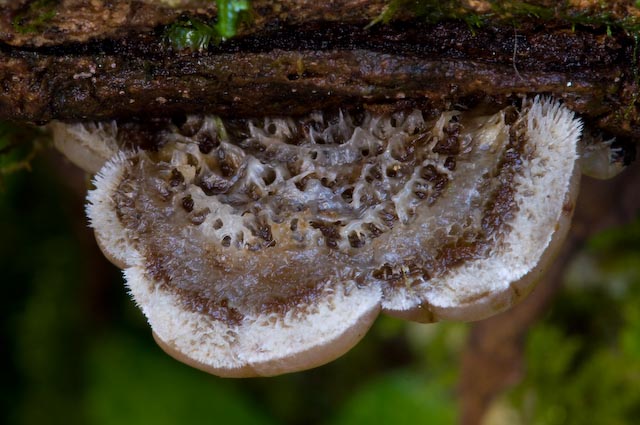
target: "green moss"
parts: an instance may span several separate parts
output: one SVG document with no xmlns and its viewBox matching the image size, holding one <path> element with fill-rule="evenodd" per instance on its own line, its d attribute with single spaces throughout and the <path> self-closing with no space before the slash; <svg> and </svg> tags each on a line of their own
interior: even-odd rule
<svg viewBox="0 0 640 425">
<path fill-rule="evenodd" d="M 503 1 L 491 0 L 487 2 L 490 10 L 485 13 L 479 13 L 457 0 L 440 1 L 434 0 L 391 0 L 385 9 L 371 24 L 387 23 L 401 15 L 408 15 L 424 19 L 428 22 L 436 22 L 450 19 L 466 21 L 471 27 L 479 27 L 489 22 L 496 22 L 503 21 L 513 24 L 532 19 L 563 21 L 574 28 L 579 25 L 606 27 L 607 34 L 612 35 L 614 31 L 622 31 L 630 35 L 640 33 L 640 19 L 633 16 L 616 17 L 607 3 L 603 2 L 598 10 L 585 12 L 577 11 L 569 6 L 567 1 L 560 3 L 555 7 L 546 7 L 522 1 Z M 640 2 L 636 2 L 636 7 L 640 7 Z"/>
<path fill-rule="evenodd" d="M 177 22 L 168 27 L 165 33 L 165 39 L 174 49 L 179 50 L 191 49 L 192 50 L 203 50 L 207 48 L 214 39 L 218 43 L 220 40 L 214 27 L 198 19 L 189 19 Z"/>
<path fill-rule="evenodd" d="M 452 0 L 437 1 L 429 0 L 391 0 L 383 11 L 371 24 L 372 25 L 379 23 L 388 23 L 394 19 L 399 13 L 404 12 L 417 17 L 423 18 L 429 22 L 435 22 L 447 19 L 462 19 L 468 14 L 466 9 L 460 5 L 460 1 Z M 481 16 L 473 13 L 474 19 Z"/>
<path fill-rule="evenodd" d="M 491 2 L 492 10 L 503 19 L 514 19 L 529 18 L 544 19 L 546 20 L 554 18 L 555 14 L 554 9 L 531 4 L 524 2 L 514 1 L 512 2 Z"/>
<path fill-rule="evenodd" d="M 237 27 L 239 23 L 250 9 L 250 0 L 216 0 L 218 14 L 216 23 L 209 22 L 205 22 L 199 19 L 193 18 L 182 20 L 168 27 L 165 34 L 165 38 L 172 47 L 178 50 L 206 50 L 212 42 L 217 44 L 236 35 L 237 31 Z"/>
<path fill-rule="evenodd" d="M 24 12 L 19 14 L 13 19 L 12 24 L 17 33 L 26 34 L 41 32 L 49 21 L 57 14 L 56 8 L 57 4 L 57 0 L 36 0 L 29 4 L 28 9 Z"/>
<path fill-rule="evenodd" d="M 247 12 L 250 8 L 250 0 L 217 0 L 218 14 L 218 20 L 215 26 L 216 32 L 223 40 L 235 36 L 238 23 L 242 13 Z"/>
</svg>

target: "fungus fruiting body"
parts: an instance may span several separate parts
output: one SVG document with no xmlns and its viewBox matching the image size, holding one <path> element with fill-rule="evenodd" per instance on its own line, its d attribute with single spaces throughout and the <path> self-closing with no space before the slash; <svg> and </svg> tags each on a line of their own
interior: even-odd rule
<svg viewBox="0 0 640 425">
<path fill-rule="evenodd" d="M 49 125 L 49 129 L 51 130 L 55 147 L 68 159 L 76 165 L 89 173 L 94 174 L 98 172 L 107 160 L 117 154 L 119 149 L 118 139 L 117 141 L 118 130 L 117 123 L 114 121 L 104 123 L 96 123 L 92 122 L 69 125 L 58 122 L 54 122 Z"/>
<path fill-rule="evenodd" d="M 604 180 L 613 178 L 622 172 L 630 162 L 635 153 L 627 150 L 628 148 L 622 145 L 616 145 L 616 139 L 603 140 L 602 135 L 593 135 L 588 133 L 582 136 L 580 147 L 580 156 L 579 163 L 582 174 L 594 178 Z"/>
<path fill-rule="evenodd" d="M 103 166 L 90 193 L 87 211 L 98 241 L 106 255 L 123 270 L 131 293 L 148 319 L 158 343 L 175 358 L 221 376 L 269 376 L 321 365 L 344 353 L 360 339 L 380 312 L 425 322 L 443 319 L 474 320 L 503 311 L 526 294 L 567 230 L 577 186 L 576 148 L 582 126 L 572 113 L 553 100 L 538 98 L 500 110 L 445 111 L 436 116 L 417 110 L 380 115 L 367 112 L 326 114 L 318 112 L 305 117 L 225 121 L 212 117 L 189 116 L 184 123 L 171 124 L 158 131 L 159 148 L 152 151 L 136 150 L 118 153 Z"/>
</svg>

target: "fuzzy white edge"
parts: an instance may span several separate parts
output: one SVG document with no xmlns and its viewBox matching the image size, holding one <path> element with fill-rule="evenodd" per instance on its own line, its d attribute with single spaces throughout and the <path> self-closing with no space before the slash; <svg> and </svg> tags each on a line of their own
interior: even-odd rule
<svg viewBox="0 0 640 425">
<path fill-rule="evenodd" d="M 518 281 L 533 270 L 552 240 L 562 213 L 563 204 L 570 188 L 577 156 L 577 146 L 581 136 L 582 122 L 574 117 L 574 113 L 556 101 L 543 97 L 536 97 L 530 105 L 526 118 L 530 146 L 535 146 L 536 152 L 532 160 L 523 163 L 523 174 L 518 174 L 516 180 L 517 188 L 516 201 L 518 210 L 513 221 L 508 224 L 513 229 L 507 235 L 497 252 L 489 258 L 468 262 L 438 278 L 433 278 L 417 290 L 400 290 L 383 301 L 383 309 L 392 312 L 400 312 L 428 306 L 444 309 L 453 308 L 457 311 L 474 304 L 482 303 L 486 297 L 507 291 L 512 283 Z M 448 317 L 437 317 L 444 320 Z"/>
<path fill-rule="evenodd" d="M 86 211 L 99 243 L 106 255 L 123 267 L 127 286 L 134 300 L 146 317 L 154 333 L 164 342 L 192 361 L 217 374 L 234 376 L 234 370 L 250 367 L 256 375 L 267 376 L 304 369 L 323 364 L 343 354 L 362 338 L 379 313 L 381 295 L 378 286 L 359 287 L 352 282 L 328 285 L 321 302 L 313 306 L 299 306 L 308 309 L 305 313 L 291 313 L 282 318 L 277 315 L 252 317 L 246 317 L 239 326 L 231 326 L 202 314 L 182 309 L 178 297 L 166 291 L 145 272 L 145 259 L 131 242 L 132 238 L 118 220 L 112 195 L 119 183 L 129 162 L 130 154 L 122 153 L 108 161 L 94 180 L 95 189 L 89 192 Z"/>
<path fill-rule="evenodd" d="M 251 369 L 252 373 L 240 372 L 240 376 L 271 376 L 306 369 L 326 363 L 343 354 L 363 337 L 380 311 L 380 292 L 375 286 L 359 288 L 352 284 L 340 285 L 324 294 L 320 303 L 312 306 L 300 306 L 311 310 L 304 314 L 293 312 L 284 317 L 263 315 L 255 317 L 247 317 L 237 326 L 231 326 L 202 314 L 182 309 L 179 300 L 173 294 L 157 289 L 159 285 L 151 281 L 142 268 L 134 267 L 124 271 L 131 294 L 144 313 L 157 337 L 195 364 L 208 371 L 221 376 L 237 376 L 236 370 Z"/>
<path fill-rule="evenodd" d="M 127 230 L 121 224 L 117 216 L 115 202 L 112 195 L 119 184 L 125 170 L 125 166 L 129 161 L 132 153 L 121 152 L 106 162 L 98 174 L 94 177 L 93 184 L 96 189 L 89 191 L 87 198 L 86 213 L 90 225 L 94 230 L 96 240 L 106 256 L 113 262 L 122 268 L 143 263 L 135 247 L 131 245 Z"/>
</svg>

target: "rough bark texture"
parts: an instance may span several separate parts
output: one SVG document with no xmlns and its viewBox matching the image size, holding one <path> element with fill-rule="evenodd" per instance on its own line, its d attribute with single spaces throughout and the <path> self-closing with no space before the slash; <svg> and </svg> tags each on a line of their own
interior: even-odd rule
<svg viewBox="0 0 640 425">
<path fill-rule="evenodd" d="M 40 0 L 41 5 L 31 10 L 30 6 L 39 0 L 10 0 L 5 6 L 0 0 L 0 41 L 15 46 L 37 47 L 61 45 L 67 43 L 84 43 L 92 40 L 115 39 L 122 38 L 138 33 L 148 32 L 159 26 L 169 24 L 182 15 L 197 16 L 203 18 L 213 18 L 216 14 L 215 2 L 208 0 L 133 0 L 64 0 L 54 1 Z M 241 26 L 240 33 L 244 34 L 261 31 L 267 26 L 296 24 L 313 20 L 351 22 L 349 21 L 368 22 L 376 18 L 383 10 L 388 1 L 384 0 L 342 0 L 324 1 L 302 0 L 253 0 L 250 24 Z M 34 31 L 21 31 L 19 26 L 35 25 Z M 42 23 L 38 18 L 49 11 L 51 16 Z M 166 5 L 173 2 L 174 6 Z"/>
<path fill-rule="evenodd" d="M 610 37 L 604 30 L 572 31 L 561 25 L 524 24 L 515 30 L 512 26 L 487 26 L 474 30 L 460 22 L 448 22 L 432 25 L 402 22 L 365 30 L 362 25 L 322 22 L 300 26 L 280 27 L 236 39 L 219 47 L 196 53 L 178 53 L 166 48 L 159 35 L 149 34 L 123 40 L 64 45 L 55 48 L 23 49 L 5 46 L 0 48 L 0 118 L 41 122 L 53 119 L 88 120 L 198 112 L 205 112 L 237 117 L 260 114 L 277 115 L 304 114 L 312 109 L 380 105 L 447 108 L 457 104 L 468 106 L 479 101 L 504 102 L 514 95 L 550 94 L 564 99 L 568 106 L 608 133 L 627 138 L 638 138 L 640 131 L 636 98 L 638 89 L 634 66 L 634 41 L 622 33 Z"/>
<path fill-rule="evenodd" d="M 125 37 L 132 34 L 150 31 L 154 28 L 170 23 L 182 15 L 197 16 L 205 18 L 215 17 L 217 11 L 214 0 L 0 0 L 0 41 L 16 46 L 49 46 L 75 42 Z M 589 17 L 606 16 L 613 22 L 640 17 L 640 11 L 634 0 L 612 0 L 605 3 L 599 0 L 568 0 L 564 1 L 530 0 L 525 2 L 485 0 L 435 1 L 417 1 L 405 1 L 395 16 L 401 18 L 409 18 L 419 9 L 437 19 L 450 15 L 463 16 L 470 13 L 482 16 L 500 16 L 509 19 L 517 15 L 536 16 L 543 8 L 547 17 L 559 18 L 581 16 Z M 280 25 L 294 25 L 309 21 L 342 22 L 370 22 L 378 17 L 392 1 L 388 0 L 334 0 L 326 1 L 304 0 L 252 0 L 251 21 L 240 27 L 240 35 L 262 31 L 266 28 Z M 23 30 L 31 24 L 33 31 Z"/>
<path fill-rule="evenodd" d="M 202 112 L 231 116 L 294 115 L 322 108 L 381 107 L 449 108 L 456 105 L 469 106 L 480 102 L 505 103 L 514 101 L 514 97 L 541 93 L 563 98 L 568 106 L 584 116 L 592 127 L 622 138 L 638 139 L 640 128 L 637 100 L 638 92 L 637 48 L 633 35 L 620 29 L 609 35 L 607 25 L 576 25 L 566 17 L 595 16 L 600 3 L 587 1 L 550 2 L 541 0 L 527 2 L 551 12 L 543 19 L 534 12 L 522 14 L 509 2 L 468 1 L 437 3 L 422 2 L 430 10 L 448 9 L 441 17 L 497 14 L 496 22 L 473 28 L 463 21 L 446 20 L 433 24 L 424 24 L 425 18 L 412 19 L 407 10 L 395 16 L 403 20 L 387 25 L 368 26 L 389 4 L 384 0 L 336 0 L 324 3 L 307 0 L 253 1 L 252 23 L 241 25 L 238 38 L 203 52 L 177 52 L 166 46 L 162 28 L 184 14 L 211 19 L 217 13 L 213 1 L 178 0 L 172 8 L 160 1 L 84 0 L 24 0 L 0 3 L 0 118 L 35 122 L 134 118 Z M 630 19 L 640 14 L 632 1 L 609 2 L 606 13 L 610 21 Z M 517 26 L 510 16 L 518 16 Z"/>
</svg>

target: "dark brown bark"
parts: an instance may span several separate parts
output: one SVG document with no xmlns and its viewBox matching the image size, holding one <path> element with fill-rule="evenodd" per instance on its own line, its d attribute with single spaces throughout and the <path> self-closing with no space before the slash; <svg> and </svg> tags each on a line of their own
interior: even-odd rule
<svg viewBox="0 0 640 425">
<path fill-rule="evenodd" d="M 0 41 L 15 46 L 49 46 L 123 37 L 150 31 L 159 26 L 169 24 L 181 15 L 197 16 L 208 19 L 214 18 L 217 12 L 214 0 L 173 0 L 173 7 L 163 4 L 161 0 L 1 0 L 0 4 Z M 400 18 L 410 18 L 418 8 L 434 17 L 452 15 L 461 17 L 467 14 L 482 15 L 507 19 L 510 23 L 514 17 L 534 16 L 542 9 L 547 18 L 564 18 L 573 16 L 594 17 L 596 21 L 603 16 L 614 22 L 640 17 L 640 10 L 634 0 L 610 0 L 605 3 L 594 1 L 567 1 L 529 0 L 525 2 L 504 0 L 483 0 L 435 1 L 424 0 L 420 1 L 407 1 L 394 16 Z M 309 21 L 340 22 L 361 22 L 368 23 L 379 17 L 392 0 L 336 0 L 326 1 L 304 0 L 252 0 L 250 18 L 246 24 L 239 26 L 240 35 L 259 32 L 266 28 L 281 25 L 294 25 Z M 29 23 L 36 23 L 34 31 L 23 31 Z M 529 8 L 521 7 L 524 2 Z"/>
<path fill-rule="evenodd" d="M 608 36 L 602 31 L 568 31 L 566 27 L 530 23 L 515 29 L 511 26 L 488 26 L 472 31 L 465 23 L 451 22 L 431 25 L 409 22 L 366 29 L 362 26 L 323 22 L 293 27 L 284 27 L 243 37 L 201 53 L 178 53 L 166 48 L 159 36 L 149 35 L 116 42 L 109 41 L 27 50 L 4 46 L 0 51 L 0 118 L 41 122 L 53 119 L 88 120 L 204 112 L 236 117 L 304 114 L 313 109 L 364 106 L 447 108 L 460 104 L 467 106 L 482 101 L 497 103 L 511 101 L 514 95 L 550 94 L 563 99 L 568 106 L 585 117 L 594 127 L 624 138 L 639 138 L 640 128 L 636 103 L 637 87 L 633 65 L 634 43 L 632 38 L 623 34 Z"/>
</svg>

